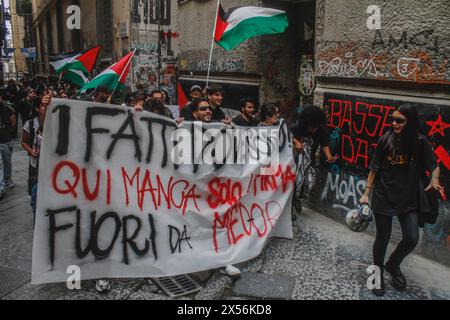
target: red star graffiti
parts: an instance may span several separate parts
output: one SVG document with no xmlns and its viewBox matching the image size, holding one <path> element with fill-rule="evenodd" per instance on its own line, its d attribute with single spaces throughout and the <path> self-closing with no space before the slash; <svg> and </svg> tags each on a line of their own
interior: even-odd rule
<svg viewBox="0 0 450 320">
<path fill-rule="evenodd" d="M 433 136 L 434 134 L 438 133 L 443 136 L 445 136 L 445 130 L 449 128 L 450 128 L 450 124 L 443 122 L 442 117 L 440 114 L 438 118 L 436 121 L 427 121 L 426 124 L 433 128 L 430 131 L 429 136 Z"/>
</svg>

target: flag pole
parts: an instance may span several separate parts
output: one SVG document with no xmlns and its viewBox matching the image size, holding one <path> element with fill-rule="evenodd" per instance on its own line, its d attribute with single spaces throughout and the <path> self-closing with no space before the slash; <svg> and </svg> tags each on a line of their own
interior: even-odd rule
<svg viewBox="0 0 450 320">
<path fill-rule="evenodd" d="M 213 33 L 212 37 L 212 41 L 210 51 L 209 61 L 208 64 L 208 70 L 207 74 L 206 87 L 208 87 L 209 83 L 210 76 L 210 72 L 212 60 L 212 56 L 214 47 L 215 37 L 217 22 L 219 12 L 220 4 L 220 0 L 218 0 L 217 3 L 216 13 L 214 23 Z"/>
<path fill-rule="evenodd" d="M 132 60 L 135 54 L 137 49 L 134 49 L 132 56 L 131 56 L 118 80 L 116 86 L 115 85 L 113 92 L 112 90 L 111 99 L 112 99 L 117 88 L 119 84 L 121 79 L 128 68 L 128 67 Z"/>
<path fill-rule="evenodd" d="M 59 75 L 59 78 L 56 90 L 61 90 L 59 88 L 61 83 L 62 77 L 64 72 L 60 72 L 62 73 Z"/>
</svg>

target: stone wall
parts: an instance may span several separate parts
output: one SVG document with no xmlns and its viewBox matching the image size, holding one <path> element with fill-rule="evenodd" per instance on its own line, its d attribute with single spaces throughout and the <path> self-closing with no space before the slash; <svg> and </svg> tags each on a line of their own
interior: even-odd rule
<svg viewBox="0 0 450 320">
<path fill-rule="evenodd" d="M 375 3 L 369 0 L 343 0 L 339 1 L 323 0 L 318 0 L 318 16 L 316 30 L 316 72 L 318 76 L 406 81 L 422 83 L 437 83 L 450 84 L 449 54 L 450 50 L 450 29 L 448 25 L 448 17 L 450 13 L 450 0 L 432 0 L 428 1 L 414 0 L 400 0 L 396 1 L 384 0 L 376 2 L 381 10 L 381 29 L 371 31 L 367 26 L 367 19 L 372 15 L 367 13 L 368 7 Z"/>
</svg>

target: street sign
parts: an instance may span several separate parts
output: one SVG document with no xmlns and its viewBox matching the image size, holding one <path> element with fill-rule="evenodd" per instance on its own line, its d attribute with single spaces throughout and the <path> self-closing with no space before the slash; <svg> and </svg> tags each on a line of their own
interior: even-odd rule
<svg viewBox="0 0 450 320">
<path fill-rule="evenodd" d="M 35 47 L 32 47 L 28 48 L 21 48 L 21 53 L 25 56 L 23 57 L 28 58 L 32 59 L 36 58 L 36 49 Z"/>
</svg>

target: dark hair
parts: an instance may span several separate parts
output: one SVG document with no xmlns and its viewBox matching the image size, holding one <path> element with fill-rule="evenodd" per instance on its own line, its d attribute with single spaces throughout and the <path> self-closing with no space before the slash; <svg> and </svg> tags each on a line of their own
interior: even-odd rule
<svg viewBox="0 0 450 320">
<path fill-rule="evenodd" d="M 256 101 L 254 99 L 247 97 L 240 100 L 240 108 L 241 112 L 242 110 L 247 104 L 247 103 L 251 103 L 255 105 L 256 108 Z"/>
<path fill-rule="evenodd" d="M 168 91 L 167 91 L 163 89 L 162 88 L 161 92 L 166 95 L 165 103 L 168 104 L 170 103 L 170 99 Z"/>
<path fill-rule="evenodd" d="M 162 114 L 164 110 L 164 105 L 161 101 L 152 99 L 152 100 L 147 101 L 144 105 L 144 110 L 155 113 Z"/>
<path fill-rule="evenodd" d="M 150 93 L 150 97 L 154 98 L 153 97 L 153 95 L 158 93 L 161 94 L 162 94 L 162 91 L 160 90 L 154 90 Z"/>
<path fill-rule="evenodd" d="M 224 91 L 224 90 L 222 86 L 218 85 L 213 85 L 209 87 L 208 87 L 207 91 L 207 95 L 213 95 L 218 93 L 222 93 L 223 95 Z"/>
<path fill-rule="evenodd" d="M 269 102 L 264 104 L 263 104 L 260 111 L 260 117 L 262 122 L 272 117 L 276 114 L 277 110 L 280 111 L 280 107 L 278 102 L 274 103 L 273 102 Z"/>
<path fill-rule="evenodd" d="M 401 151 L 405 152 L 408 160 L 416 159 L 418 155 L 419 145 L 419 141 L 418 139 L 421 132 L 420 127 L 420 121 L 418 115 L 417 110 L 415 106 L 409 103 L 405 103 L 400 105 L 396 110 L 406 117 L 407 121 L 403 130 L 400 137 L 400 146 L 397 146 L 396 144 L 394 132 L 392 127 L 389 132 L 386 145 L 387 151 L 392 152 L 399 147 Z"/>
<path fill-rule="evenodd" d="M 105 86 L 101 86 L 97 88 L 96 87 L 95 94 L 96 95 L 101 92 L 106 93 L 110 94 L 109 93 L 109 89 Z"/>
<path fill-rule="evenodd" d="M 307 107 L 300 113 L 299 120 L 299 125 L 304 128 L 306 129 L 310 127 L 317 128 L 324 127 L 327 123 L 327 116 L 322 108 L 318 107 Z"/>
<path fill-rule="evenodd" d="M 209 103 L 210 105 L 209 99 L 203 98 L 198 98 L 200 99 L 196 99 L 192 102 L 191 107 L 192 112 L 194 112 L 198 110 L 199 106 L 200 103 L 203 102 L 207 102 L 209 106 Z"/>
</svg>

